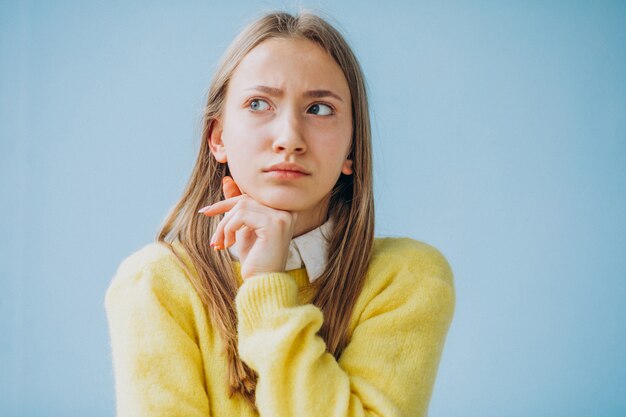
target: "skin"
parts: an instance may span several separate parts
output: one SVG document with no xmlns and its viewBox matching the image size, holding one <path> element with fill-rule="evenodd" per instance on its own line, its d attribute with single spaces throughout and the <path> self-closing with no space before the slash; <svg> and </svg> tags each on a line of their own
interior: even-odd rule
<svg viewBox="0 0 626 417">
<path fill-rule="evenodd" d="M 284 271 L 291 239 L 317 227 L 326 221 L 331 190 L 342 173 L 352 175 L 352 162 L 348 158 L 352 133 L 351 99 L 348 85 L 340 66 L 320 47 L 311 41 L 300 39 L 270 39 L 259 44 L 244 57 L 233 74 L 229 84 L 222 116 L 216 119 L 209 140 L 211 151 L 218 161 L 227 163 L 234 178 L 226 177 L 223 186 L 226 199 L 200 211 L 205 215 L 212 216 L 225 213 L 211 241 L 213 247 L 223 249 L 237 243 L 244 280 L 258 273 Z M 304 171 L 306 175 L 295 176 L 279 171 L 269 172 L 268 167 L 281 162 L 297 163 Z"/>
</svg>

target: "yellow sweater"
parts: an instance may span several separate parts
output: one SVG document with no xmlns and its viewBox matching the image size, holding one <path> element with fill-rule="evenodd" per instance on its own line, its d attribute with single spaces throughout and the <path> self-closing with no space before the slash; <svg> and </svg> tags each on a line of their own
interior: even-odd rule
<svg viewBox="0 0 626 417">
<path fill-rule="evenodd" d="M 255 399 L 260 415 L 267 417 L 337 417 L 342 416 L 413 417 L 426 415 L 446 335 L 454 313 L 455 297 L 452 272 L 446 260 L 438 250 L 424 243 L 409 239 L 386 238 L 375 240 L 372 258 L 363 288 L 351 317 L 349 344 L 338 361 L 326 351 L 324 342 L 316 333 L 322 325 L 323 315 L 317 307 L 299 302 L 296 289 L 308 281 L 305 269 L 254 276 L 241 284 L 236 299 L 240 357 L 260 375 Z M 244 399 L 237 395 L 228 399 L 226 382 L 227 367 L 221 353 L 220 335 L 211 325 L 205 308 L 180 264 L 165 245 L 153 243 L 132 254 L 121 264 L 107 292 L 105 302 L 111 339 L 118 416 L 259 416 Z"/>
</svg>

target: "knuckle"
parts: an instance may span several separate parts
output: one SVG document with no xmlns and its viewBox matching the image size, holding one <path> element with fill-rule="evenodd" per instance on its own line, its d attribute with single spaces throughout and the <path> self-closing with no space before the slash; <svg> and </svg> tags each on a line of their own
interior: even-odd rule
<svg viewBox="0 0 626 417">
<path fill-rule="evenodd" d="M 277 216 L 277 222 L 282 226 L 288 226 L 291 222 L 291 216 L 289 213 L 283 212 L 279 212 Z"/>
<path fill-rule="evenodd" d="M 239 209 L 245 209 L 249 208 L 250 204 L 250 199 L 247 197 L 242 197 L 236 204 L 236 205 L 238 208 Z"/>
<path fill-rule="evenodd" d="M 236 230 L 236 225 L 240 222 L 238 221 L 240 216 L 241 215 L 235 214 L 224 227 L 224 232 L 226 233 L 230 233 L 235 230 Z"/>
</svg>

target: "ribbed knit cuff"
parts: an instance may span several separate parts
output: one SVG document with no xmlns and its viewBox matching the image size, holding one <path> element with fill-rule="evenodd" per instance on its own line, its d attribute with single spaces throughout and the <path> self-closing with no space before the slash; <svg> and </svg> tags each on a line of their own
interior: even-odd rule
<svg viewBox="0 0 626 417">
<path fill-rule="evenodd" d="M 298 302 L 298 287 L 294 279 L 287 273 L 276 272 L 259 275 L 246 279 L 240 288 L 235 300 L 240 325 L 243 325 L 243 330 L 253 329 L 261 326 L 263 322 L 269 318 L 278 310 L 282 308 L 296 306 Z"/>
</svg>

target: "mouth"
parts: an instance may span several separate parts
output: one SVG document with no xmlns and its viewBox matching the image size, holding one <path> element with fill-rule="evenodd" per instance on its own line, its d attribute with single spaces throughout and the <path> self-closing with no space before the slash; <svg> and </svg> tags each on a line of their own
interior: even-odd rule
<svg viewBox="0 0 626 417">
<path fill-rule="evenodd" d="M 285 162 L 281 162 L 263 170 L 265 172 L 277 176 L 294 177 L 298 177 L 310 175 L 310 173 L 302 166 L 298 164 L 294 163 Z"/>
<path fill-rule="evenodd" d="M 295 170 L 286 170 L 276 169 L 274 170 L 265 171 L 265 173 L 274 178 L 279 179 L 296 179 L 304 177 L 310 175 L 310 174 Z"/>
</svg>

